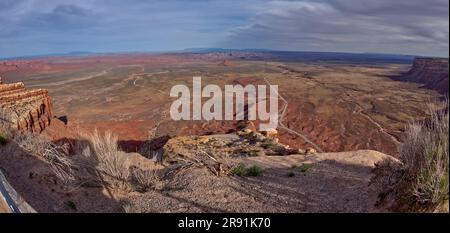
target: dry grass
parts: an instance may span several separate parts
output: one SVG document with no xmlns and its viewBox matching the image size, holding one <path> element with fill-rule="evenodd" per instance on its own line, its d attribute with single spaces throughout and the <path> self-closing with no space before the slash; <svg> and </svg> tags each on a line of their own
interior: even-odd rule
<svg viewBox="0 0 450 233">
<path fill-rule="evenodd" d="M 74 165 L 72 161 L 68 156 L 69 152 L 69 146 L 66 144 L 60 144 L 49 141 L 43 138 L 39 135 L 28 132 L 18 132 L 14 130 L 10 129 L 9 133 L 11 138 L 18 146 L 31 155 L 36 156 L 45 160 L 51 167 L 56 176 L 62 181 L 66 183 L 69 183 L 75 180 L 74 173 L 73 169 Z"/>
<path fill-rule="evenodd" d="M 158 177 L 151 171 L 136 171 L 131 175 L 129 161 L 124 152 L 118 148 L 118 137 L 109 132 L 102 134 L 97 131 L 90 133 L 79 133 L 79 139 L 75 146 L 73 156 L 69 156 L 69 145 L 52 142 L 44 138 L 39 135 L 28 132 L 19 132 L 8 127 L 1 123 L 2 135 L 13 141 L 22 149 L 29 154 L 40 158 L 48 162 L 54 173 L 58 178 L 66 184 L 72 185 L 76 187 L 83 186 L 101 186 L 123 191 L 129 190 L 133 186 L 144 191 L 153 187 Z"/>
<path fill-rule="evenodd" d="M 142 213 L 138 207 L 129 201 L 125 199 L 123 199 L 119 202 L 121 202 L 122 209 L 124 213 Z"/>
<path fill-rule="evenodd" d="M 433 208 L 448 200 L 449 190 L 449 115 L 448 107 L 445 111 L 439 110 L 432 111 L 431 120 L 426 124 L 421 124 L 415 123 L 410 126 L 407 132 L 407 137 L 400 150 L 401 158 L 406 167 L 405 179 L 412 182 L 411 193 L 413 200 L 427 207 Z"/>
<path fill-rule="evenodd" d="M 129 162 L 124 152 L 120 151 L 117 142 L 118 138 L 109 132 L 101 134 L 96 131 L 90 134 L 84 133 L 80 133 L 80 138 L 79 142 L 74 149 L 75 155 L 69 156 L 69 145 L 52 142 L 44 138 L 39 135 L 28 132 L 19 132 L 10 128 L 2 127 L 3 130 L 10 140 L 14 141 L 19 147 L 29 154 L 40 158 L 48 162 L 54 173 L 60 180 L 67 184 L 71 184 L 77 186 L 83 185 L 92 186 L 107 186 L 122 190 L 129 190 L 130 182 L 130 167 Z M 145 183 L 140 176 L 141 183 Z"/>
<path fill-rule="evenodd" d="M 160 180 L 159 176 L 157 175 L 156 171 L 152 170 L 146 170 L 136 169 L 132 172 L 131 181 L 135 190 L 141 192 L 145 192 L 155 188 L 158 183 Z"/>
<path fill-rule="evenodd" d="M 114 188 L 123 189 L 128 189 L 129 187 L 130 167 L 129 162 L 124 152 L 120 151 L 117 142 L 118 142 L 118 138 L 109 132 L 101 134 L 97 131 L 91 134 L 86 134 L 84 133 L 80 134 L 82 140 L 77 146 L 77 154 L 75 159 L 79 172 L 78 176 L 81 183 L 87 184 L 92 182 L 97 184 L 108 185 Z"/>
<path fill-rule="evenodd" d="M 395 193 L 395 197 L 399 211 L 412 211 L 416 212 L 427 211 L 433 211 L 448 203 L 449 193 L 449 122 L 448 100 L 446 101 L 443 106 L 431 108 L 431 115 L 428 121 L 419 123 L 415 122 L 409 125 L 406 132 L 406 137 L 404 142 L 400 147 L 400 158 L 403 163 L 403 166 L 397 166 L 391 163 L 385 162 L 377 166 L 376 173 L 376 180 L 382 180 L 385 189 L 384 197 L 386 193 Z"/>
<path fill-rule="evenodd" d="M 155 127 L 150 130 L 149 130 L 147 139 L 145 143 L 139 148 L 138 153 L 148 158 L 158 158 L 159 154 L 160 156 L 161 151 L 152 149 L 152 145 L 154 141 L 157 137 L 158 128 L 160 124 L 159 122 Z"/>
</svg>

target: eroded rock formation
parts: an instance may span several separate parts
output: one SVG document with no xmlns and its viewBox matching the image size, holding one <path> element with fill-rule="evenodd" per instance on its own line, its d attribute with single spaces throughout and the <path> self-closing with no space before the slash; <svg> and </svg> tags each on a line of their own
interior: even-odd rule
<svg viewBox="0 0 450 233">
<path fill-rule="evenodd" d="M 404 81 L 408 81 L 420 83 L 424 84 L 424 87 L 437 91 L 442 94 L 448 94 L 449 90 L 449 66 L 448 59 L 440 58 L 415 58 L 412 66 L 409 72 L 405 75 L 398 78 Z"/>
<path fill-rule="evenodd" d="M 53 116 L 52 112 L 51 99 L 48 95 L 48 91 L 43 89 L 33 89 L 27 90 L 22 82 L 7 84 L 0 83 L 0 117 L 3 122 L 11 123 L 11 125 L 19 130 L 35 132 L 40 132 L 50 125 L 51 120 Z"/>
</svg>

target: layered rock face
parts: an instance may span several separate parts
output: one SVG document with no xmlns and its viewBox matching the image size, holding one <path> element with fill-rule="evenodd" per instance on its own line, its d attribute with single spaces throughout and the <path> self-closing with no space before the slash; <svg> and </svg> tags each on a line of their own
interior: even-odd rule
<svg viewBox="0 0 450 233">
<path fill-rule="evenodd" d="M 7 84 L 3 84 L 0 79 L 0 117 L 3 122 L 7 122 L 19 130 L 23 131 L 27 130 L 33 132 L 40 132 L 50 125 L 51 120 L 53 117 L 52 110 L 51 99 L 48 95 L 48 91 L 43 89 L 35 89 L 27 90 L 22 82 Z"/>
<path fill-rule="evenodd" d="M 425 85 L 424 87 L 437 91 L 442 94 L 448 94 L 449 90 L 449 66 L 448 59 L 440 58 L 415 58 L 412 67 L 408 73 L 404 76 L 400 77 L 401 80 L 414 82 L 421 83 Z"/>
</svg>

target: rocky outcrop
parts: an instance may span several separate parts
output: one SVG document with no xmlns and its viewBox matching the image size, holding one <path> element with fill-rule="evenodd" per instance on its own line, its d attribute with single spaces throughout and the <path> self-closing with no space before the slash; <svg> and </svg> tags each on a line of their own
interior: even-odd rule
<svg viewBox="0 0 450 233">
<path fill-rule="evenodd" d="M 228 158 L 244 157 L 271 156 L 284 156 L 294 154 L 306 154 L 304 150 L 293 148 L 278 142 L 277 138 L 268 137 L 258 132 L 252 131 L 248 129 L 244 129 L 234 134 L 229 134 L 202 136 L 183 136 L 175 137 L 167 141 L 163 148 L 164 153 L 162 161 L 171 164 L 178 162 L 194 161 L 197 162 L 204 158 L 216 162 Z M 207 164 L 204 160 L 203 163 Z"/>
<path fill-rule="evenodd" d="M 27 130 L 33 132 L 40 132 L 50 125 L 50 123 L 53 117 L 51 99 L 48 95 L 48 91 L 43 89 L 35 89 L 27 90 L 22 82 L 6 84 L 0 83 L 0 112 L 1 110 L 0 120 L 11 124 L 11 125 L 19 130 L 23 131 Z"/>
<path fill-rule="evenodd" d="M 426 88 L 430 89 L 435 90 L 442 94 L 448 94 L 449 90 L 449 66 L 448 59 L 440 58 L 415 58 L 412 66 L 410 70 L 404 75 L 398 78 L 399 80 L 406 81 L 415 82 L 423 84 Z"/>
<path fill-rule="evenodd" d="M 176 192 L 186 200 L 194 200 L 205 208 L 213 207 L 220 211 L 239 212 L 388 212 L 381 206 L 377 205 L 382 188 L 377 184 L 371 183 L 374 168 L 379 162 L 387 160 L 398 162 L 395 158 L 377 151 L 365 150 L 335 153 L 317 153 L 313 154 L 299 151 L 292 154 L 269 154 L 271 148 L 282 146 L 262 135 L 248 130 L 243 130 L 235 134 L 199 136 L 185 136 L 175 137 L 169 140 L 164 147 L 164 155 L 163 164 L 166 168 L 164 175 L 169 181 L 171 185 L 182 185 L 183 189 Z M 156 212 L 169 210 L 175 212 L 202 212 L 189 204 L 181 208 L 166 197 L 150 197 L 145 195 L 132 198 L 131 202 L 142 212 Z M 148 204 L 149 200 L 158 205 Z M 253 174 L 248 171 L 259 171 Z M 205 197 L 200 200 L 199 196 Z"/>
</svg>

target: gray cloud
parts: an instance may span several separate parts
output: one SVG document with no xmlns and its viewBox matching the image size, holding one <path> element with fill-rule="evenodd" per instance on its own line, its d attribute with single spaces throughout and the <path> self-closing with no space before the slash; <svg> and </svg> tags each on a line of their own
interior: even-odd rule
<svg viewBox="0 0 450 233">
<path fill-rule="evenodd" d="M 448 16 L 448 0 L 273 0 L 192 0 L 188 1 L 180 0 L 65 0 L 64 2 L 56 0 L 0 0 L 0 57 L 73 51 L 78 50 L 98 52 L 170 50 L 197 47 L 261 48 L 292 50 L 362 52 L 397 53 L 448 56 L 449 25 Z"/>
<path fill-rule="evenodd" d="M 90 10 L 86 9 L 73 5 L 58 5 L 58 6 L 54 8 L 53 13 L 58 14 L 64 14 L 82 16 L 86 16 L 90 14 L 91 12 Z"/>
<path fill-rule="evenodd" d="M 321 0 L 317 1 L 271 1 L 260 7 L 258 13 L 248 25 L 233 30 L 223 44 L 229 46 L 247 47 L 251 46 L 293 50 L 335 51 L 360 52 L 397 53 L 428 55 L 448 56 L 449 31 L 448 10 L 448 0 L 399 0 L 393 1 L 389 0 L 332 0 L 328 1 Z"/>
</svg>

